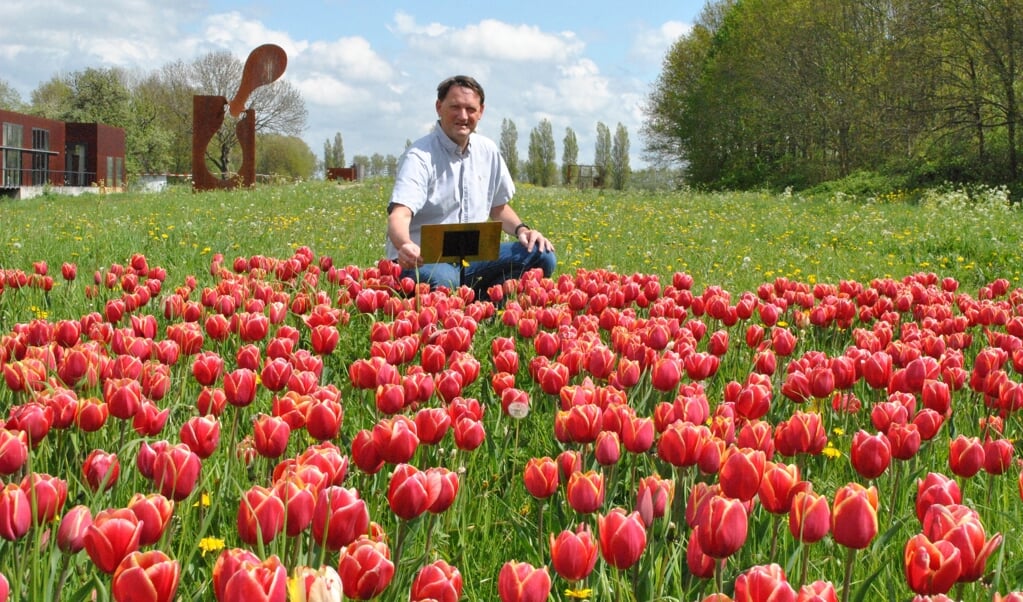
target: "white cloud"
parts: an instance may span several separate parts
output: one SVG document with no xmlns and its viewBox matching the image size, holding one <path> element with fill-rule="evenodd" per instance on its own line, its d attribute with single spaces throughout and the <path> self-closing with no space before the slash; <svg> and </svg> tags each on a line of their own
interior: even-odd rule
<svg viewBox="0 0 1023 602">
<path fill-rule="evenodd" d="M 439 56 L 469 57 L 494 61 L 510 61 L 514 62 L 564 60 L 580 54 L 585 45 L 571 32 L 548 33 L 533 25 L 514 25 L 492 19 L 488 19 L 457 29 L 434 23 L 423 25 L 418 24 L 412 16 L 398 12 L 392 31 L 405 39 L 409 46 L 418 50 Z"/>
<path fill-rule="evenodd" d="M 337 76 L 362 81 L 380 83 L 390 81 L 394 74 L 391 65 L 373 50 L 369 42 L 361 37 L 349 37 L 327 42 L 313 41 L 302 54 L 302 60 L 311 67 L 336 72 Z"/>
<path fill-rule="evenodd" d="M 638 32 L 633 41 L 633 45 L 630 53 L 635 59 L 654 63 L 659 65 L 670 48 L 679 38 L 689 33 L 692 29 L 692 25 L 678 21 L 667 21 L 655 29 L 645 28 Z"/>
</svg>

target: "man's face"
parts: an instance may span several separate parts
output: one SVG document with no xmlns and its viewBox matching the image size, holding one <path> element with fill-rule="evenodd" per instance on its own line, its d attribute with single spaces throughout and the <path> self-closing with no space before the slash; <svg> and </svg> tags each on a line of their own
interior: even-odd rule
<svg viewBox="0 0 1023 602">
<path fill-rule="evenodd" d="M 456 85 L 451 87 L 443 100 L 437 100 L 436 107 L 442 131 L 460 147 L 464 149 L 471 133 L 475 130 L 478 122 L 482 116 L 484 108 L 477 93 L 466 87 Z"/>
</svg>

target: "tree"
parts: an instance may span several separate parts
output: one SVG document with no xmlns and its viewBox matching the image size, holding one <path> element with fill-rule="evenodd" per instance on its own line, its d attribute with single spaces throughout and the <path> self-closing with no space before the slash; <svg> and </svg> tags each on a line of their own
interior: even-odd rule
<svg viewBox="0 0 1023 602">
<path fill-rule="evenodd" d="M 24 110 L 24 104 L 19 93 L 5 80 L 0 79 L 0 109 L 20 112 Z"/>
<path fill-rule="evenodd" d="M 72 90 L 69 84 L 62 77 L 55 76 L 36 87 L 30 94 L 30 107 L 29 112 L 34 115 L 50 119 L 62 119 L 70 110 Z"/>
<path fill-rule="evenodd" d="M 602 180 L 602 186 L 606 186 L 609 184 L 607 179 L 611 172 L 612 167 L 611 140 L 611 136 L 609 128 L 602 122 L 598 122 L 596 129 L 595 156 L 594 163 Z"/>
<path fill-rule="evenodd" d="M 548 119 L 544 118 L 531 132 L 528 150 L 528 173 L 530 182 L 545 187 L 555 184 L 555 180 L 557 176 L 556 151 L 553 135 L 552 125 Z"/>
<path fill-rule="evenodd" d="M 256 170 L 258 174 L 302 180 L 311 178 L 316 168 L 316 158 L 313 152 L 303 140 L 296 136 L 288 136 L 277 134 L 263 134 L 258 137 L 256 148 Z"/>
<path fill-rule="evenodd" d="M 572 167 L 578 165 L 578 144 L 576 135 L 574 131 L 571 127 L 566 127 L 566 133 L 563 142 L 562 165 L 562 182 L 568 186 L 573 184 L 572 177 Z"/>
<path fill-rule="evenodd" d="M 629 139 L 627 129 L 619 122 L 616 129 L 611 150 L 611 169 L 610 173 L 611 181 L 611 186 L 616 190 L 624 190 L 629 179 L 631 172 L 629 156 Z"/>
<path fill-rule="evenodd" d="M 329 168 L 346 167 L 343 140 L 340 132 L 336 132 L 332 143 L 329 139 L 325 141 L 324 148 L 324 168 Z"/>
<path fill-rule="evenodd" d="M 160 104 L 161 96 L 158 82 L 152 75 L 130 87 L 129 112 L 129 124 L 126 128 L 126 137 L 129 132 L 126 142 L 126 166 L 128 173 L 166 173 L 172 169 L 172 149 L 174 134 L 163 114 L 164 110 Z M 182 173 L 175 170 L 171 173 Z"/>
<path fill-rule="evenodd" d="M 499 150 L 504 159 L 513 180 L 517 180 L 519 172 L 519 160 L 517 148 L 517 140 L 518 136 L 515 124 L 509 119 L 505 118 L 502 121 L 499 145 Z"/>
</svg>

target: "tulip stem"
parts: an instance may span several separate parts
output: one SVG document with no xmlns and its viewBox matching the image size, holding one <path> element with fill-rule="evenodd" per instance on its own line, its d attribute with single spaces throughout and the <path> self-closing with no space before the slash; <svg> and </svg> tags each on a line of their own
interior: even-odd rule
<svg viewBox="0 0 1023 602">
<path fill-rule="evenodd" d="M 849 598 L 851 581 L 856 554 L 856 548 L 849 548 L 847 552 L 847 556 L 841 598 L 841 602 L 847 602 Z"/>
<path fill-rule="evenodd" d="M 62 593 L 67 579 L 70 573 L 70 554 L 64 553 L 62 555 L 60 576 L 57 582 L 56 589 L 48 599 L 63 599 Z"/>
</svg>

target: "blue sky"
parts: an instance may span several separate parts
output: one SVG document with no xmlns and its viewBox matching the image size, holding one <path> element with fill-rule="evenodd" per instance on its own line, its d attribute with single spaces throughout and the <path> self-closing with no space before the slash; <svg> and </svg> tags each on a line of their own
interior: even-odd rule
<svg viewBox="0 0 1023 602">
<path fill-rule="evenodd" d="M 32 89 L 55 75 L 93 67 L 117 67 L 144 74 L 174 60 L 189 61 L 212 50 L 228 49 L 243 60 L 251 49 L 263 43 L 278 43 L 288 54 L 287 80 L 301 91 L 310 117 L 303 138 L 319 157 L 325 141 L 340 131 L 349 163 L 354 155 L 400 155 L 406 141 L 426 133 L 436 117 L 433 105 L 436 84 L 447 76 L 461 72 L 477 77 L 487 91 L 487 104 L 478 131 L 498 139 L 503 118 L 512 119 L 519 134 L 519 154 L 524 158 L 530 131 L 546 118 L 552 122 L 559 159 L 566 128 L 571 127 L 578 137 L 580 162 L 592 160 L 597 122 L 604 122 L 613 132 L 619 122 L 629 130 L 632 165 L 642 167 L 642 106 L 660 71 L 664 53 L 679 36 L 685 34 L 704 6 L 703 0 L 651 0 L 576 2 L 481 2 L 449 0 L 407 2 L 187 0 L 101 0 L 88 6 L 73 0 L 6 0 L 0 4 L 0 75 L 27 100 Z"/>
</svg>

